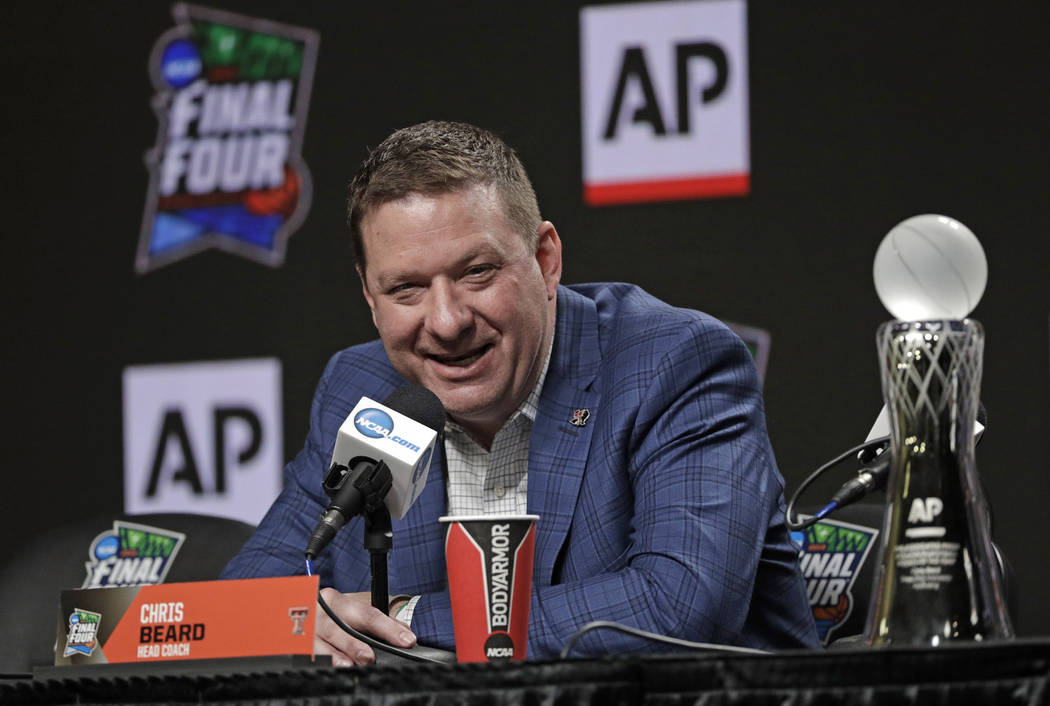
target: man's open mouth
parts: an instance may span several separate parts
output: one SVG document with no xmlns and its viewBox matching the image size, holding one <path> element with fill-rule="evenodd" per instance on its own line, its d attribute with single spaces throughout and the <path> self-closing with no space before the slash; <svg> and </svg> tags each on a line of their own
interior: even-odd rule
<svg viewBox="0 0 1050 706">
<path fill-rule="evenodd" d="M 458 367 L 467 367 L 482 357 L 492 346 L 492 344 L 487 344 L 476 349 L 457 355 L 428 355 L 429 358 L 443 365 Z"/>
</svg>

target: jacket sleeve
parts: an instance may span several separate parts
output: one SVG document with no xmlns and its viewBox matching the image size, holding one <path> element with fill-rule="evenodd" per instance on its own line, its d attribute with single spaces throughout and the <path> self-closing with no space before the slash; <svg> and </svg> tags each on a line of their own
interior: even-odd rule
<svg viewBox="0 0 1050 706">
<path fill-rule="evenodd" d="M 255 532 L 237 555 L 229 563 L 219 577 L 225 579 L 298 575 L 306 573 L 304 551 L 316 522 L 327 503 L 321 491 L 322 476 L 328 466 L 331 452 L 323 453 L 322 430 L 324 430 L 329 383 L 337 356 L 333 356 L 326 367 L 312 402 L 309 432 L 303 448 L 285 467 L 283 489 L 259 524 Z M 315 574 L 324 568 L 322 557 L 320 567 L 315 560 Z"/>
</svg>

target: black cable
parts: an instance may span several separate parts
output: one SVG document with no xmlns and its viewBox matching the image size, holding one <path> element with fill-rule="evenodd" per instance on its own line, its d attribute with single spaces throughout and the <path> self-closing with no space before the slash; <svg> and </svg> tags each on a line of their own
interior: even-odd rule
<svg viewBox="0 0 1050 706">
<path fill-rule="evenodd" d="M 823 517 L 822 513 L 824 509 L 808 519 L 799 521 L 794 515 L 794 505 L 805 490 L 815 481 L 826 472 L 840 463 L 871 447 L 884 445 L 888 440 L 888 435 L 867 441 L 848 450 L 819 467 L 805 479 L 792 495 L 786 509 L 786 524 L 790 530 L 795 531 L 807 528 Z"/>
<path fill-rule="evenodd" d="M 442 661 L 410 652 L 387 644 L 373 638 L 347 625 L 328 605 L 319 592 L 318 602 L 327 615 L 346 633 L 376 649 L 414 661 L 444 664 Z"/>
<path fill-rule="evenodd" d="M 317 600 L 319 604 L 326 613 L 343 631 L 361 641 L 377 649 L 415 661 L 445 663 L 441 660 L 435 659 L 412 653 L 379 641 L 347 625 L 330 607 L 319 592 Z M 313 576 L 313 556 L 306 555 L 306 576 Z"/>
<path fill-rule="evenodd" d="M 657 642 L 692 649 L 710 651 L 750 654 L 770 654 L 766 651 L 757 649 L 710 643 L 693 642 L 677 638 L 663 636 L 654 633 L 608 621 L 593 621 L 580 628 L 566 643 L 559 656 L 562 659 L 566 659 L 575 643 L 589 632 L 599 629 L 610 629 Z"/>
</svg>

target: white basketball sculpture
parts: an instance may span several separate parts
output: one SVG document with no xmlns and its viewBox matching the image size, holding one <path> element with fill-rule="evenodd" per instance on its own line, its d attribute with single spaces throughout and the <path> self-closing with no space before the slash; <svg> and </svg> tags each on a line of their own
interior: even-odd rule
<svg viewBox="0 0 1050 706">
<path fill-rule="evenodd" d="M 873 274 L 876 291 L 885 308 L 899 320 L 910 321 L 937 319 L 962 320 L 974 310 L 983 294 L 987 281 L 987 261 L 981 244 L 969 228 L 955 220 L 942 215 L 926 214 L 910 218 L 898 224 L 884 237 L 875 255 Z"/>
<path fill-rule="evenodd" d="M 908 645 L 936 646 L 950 641 L 1004 639 L 1014 635 L 1006 610 L 1000 570 L 991 541 L 986 502 L 978 479 L 974 454 L 974 424 L 979 401 L 984 337 L 980 323 L 967 317 L 981 299 L 987 280 L 987 264 L 981 244 L 969 229 L 947 216 L 919 215 L 899 223 L 883 239 L 876 253 L 873 271 L 876 290 L 885 307 L 897 318 L 879 327 L 878 343 L 883 391 L 890 419 L 891 458 L 882 554 L 865 635 L 869 646 Z"/>
</svg>

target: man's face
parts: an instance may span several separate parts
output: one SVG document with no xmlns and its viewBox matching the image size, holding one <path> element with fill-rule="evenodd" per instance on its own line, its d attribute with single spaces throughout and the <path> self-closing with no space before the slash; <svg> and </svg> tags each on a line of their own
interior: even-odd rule
<svg viewBox="0 0 1050 706">
<path fill-rule="evenodd" d="M 493 187 L 477 186 L 435 196 L 416 194 L 369 209 L 360 223 L 367 268 L 362 274 L 363 290 L 388 355 L 400 375 L 435 392 L 451 416 L 487 447 L 498 430 L 528 395 L 540 374 L 553 332 L 556 290 L 561 274 L 561 245 L 555 228 L 547 221 L 540 226 L 538 244 L 532 252 L 506 219 L 500 199 Z"/>
</svg>

